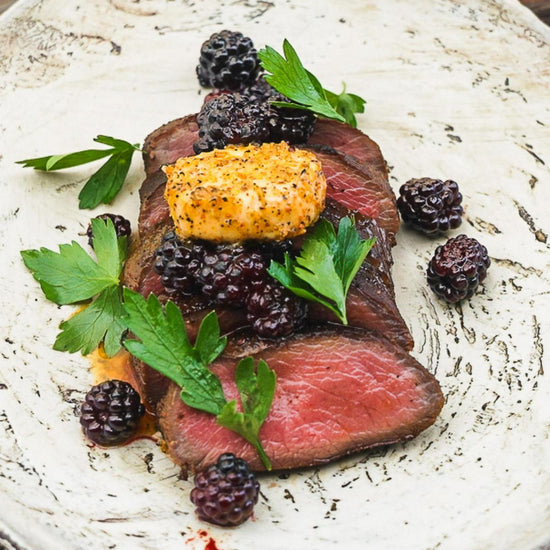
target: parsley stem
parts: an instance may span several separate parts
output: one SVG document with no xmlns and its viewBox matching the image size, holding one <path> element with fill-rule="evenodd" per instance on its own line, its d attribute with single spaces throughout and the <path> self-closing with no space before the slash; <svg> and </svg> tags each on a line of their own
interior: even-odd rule
<svg viewBox="0 0 550 550">
<path fill-rule="evenodd" d="M 261 443 L 259 439 L 258 439 L 254 442 L 252 442 L 259 456 L 267 470 L 270 471 L 272 470 L 272 465 L 269 458 L 265 452 Z"/>
</svg>

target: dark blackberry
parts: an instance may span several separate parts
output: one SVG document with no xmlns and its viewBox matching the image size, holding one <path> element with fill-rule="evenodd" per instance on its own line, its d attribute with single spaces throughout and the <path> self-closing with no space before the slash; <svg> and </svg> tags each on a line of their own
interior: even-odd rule
<svg viewBox="0 0 550 550">
<path fill-rule="evenodd" d="M 196 68 L 199 81 L 202 86 L 233 90 L 237 90 L 256 79 L 260 68 L 256 50 L 250 38 L 244 37 L 242 33 L 224 30 L 220 32 L 212 34 L 210 38 L 202 44 L 200 54 L 199 63 Z"/>
<path fill-rule="evenodd" d="M 223 94 L 204 104 L 197 118 L 199 129 L 199 140 L 192 145 L 196 154 L 218 148 L 222 148 L 229 144 L 246 143 L 254 142 L 261 143 L 269 140 L 269 117 L 270 113 L 268 104 L 252 103 L 239 94 Z"/>
<path fill-rule="evenodd" d="M 201 257 L 202 249 L 200 246 L 182 243 L 178 238 L 173 230 L 164 235 L 161 245 L 156 251 L 156 256 L 154 266 L 155 271 L 160 274 L 163 285 L 169 294 L 179 294 L 185 296 L 189 296 L 197 292 L 196 277 L 196 273 L 200 268 L 202 264 Z"/>
<path fill-rule="evenodd" d="M 270 141 L 276 142 L 285 141 L 291 144 L 301 144 L 306 143 L 313 131 L 316 118 L 314 114 L 306 110 L 291 108 L 273 107 L 272 105 L 271 109 L 274 114 L 269 120 L 270 125 Z"/>
<path fill-rule="evenodd" d="M 217 463 L 212 465 L 196 474 L 190 497 L 192 503 L 197 507 L 196 512 L 201 520 L 221 526 L 236 526 L 241 524 L 252 515 L 254 506 L 258 500 L 260 486 L 254 475 L 250 470 L 247 462 L 231 453 L 223 453 L 218 459 Z"/>
<path fill-rule="evenodd" d="M 203 255 L 201 268 L 197 273 L 197 279 L 201 293 L 217 304 L 233 307 L 244 307 L 253 284 L 267 277 L 266 262 L 260 253 L 240 245 L 222 244 L 206 250 Z"/>
<path fill-rule="evenodd" d="M 399 191 L 400 195 L 397 200 L 397 205 L 403 220 L 417 230 L 427 234 L 433 234 L 443 233 L 456 228 L 461 224 L 463 209 L 461 205 L 462 199 L 457 183 L 451 180 L 444 181 L 428 178 L 412 179 L 402 185 Z"/>
<path fill-rule="evenodd" d="M 314 124 L 316 119 L 314 114 L 307 110 L 291 108 L 277 107 L 270 104 L 270 115 L 267 120 L 270 132 L 269 141 L 277 142 L 282 141 L 286 141 L 290 144 L 306 143 L 314 129 Z M 253 84 L 241 91 L 242 95 L 248 98 L 250 102 L 268 103 L 272 101 L 283 102 L 290 102 L 290 100 L 266 82 L 262 75 Z"/>
<path fill-rule="evenodd" d="M 241 95 L 245 96 L 251 102 L 258 102 L 263 103 L 267 102 L 271 99 L 276 100 L 285 100 L 284 96 L 281 94 L 266 81 L 263 75 L 260 75 L 255 81 L 249 84 L 244 88 L 240 90 Z"/>
<path fill-rule="evenodd" d="M 118 238 L 124 236 L 129 237 L 131 233 L 131 225 L 129 220 L 120 215 L 110 213 L 106 213 L 98 216 L 93 219 L 101 219 L 105 221 L 105 223 L 108 218 L 112 221 Z M 86 233 L 88 237 L 88 241 L 89 245 L 93 248 L 93 234 L 92 225 L 90 221 Z"/>
<path fill-rule="evenodd" d="M 120 444 L 126 441 L 136 432 L 139 422 L 145 411 L 144 407 L 141 403 L 139 395 L 130 384 L 119 380 L 111 380 L 92 387 L 86 396 L 81 408 L 80 422 L 87 437 L 93 442 L 102 446 L 111 446 Z"/>
<path fill-rule="evenodd" d="M 427 273 L 428 284 L 437 295 L 451 304 L 472 296 L 481 281 L 485 279 L 490 262 L 486 248 L 475 239 L 462 234 L 447 241 L 444 245 L 438 246 L 428 266 Z"/>
<path fill-rule="evenodd" d="M 270 101 L 289 102 L 287 98 L 278 92 L 260 77 L 254 84 L 235 94 L 210 94 L 210 99 L 204 103 L 197 118 L 199 129 L 199 139 L 194 145 L 194 152 L 198 153 L 224 147 L 229 144 L 275 142 L 285 141 L 291 144 L 306 143 L 314 129 L 315 115 L 307 110 L 276 107 L 270 104 Z"/>
<path fill-rule="evenodd" d="M 247 320 L 258 335 L 265 338 L 276 338 L 286 336 L 297 330 L 302 324 L 307 314 L 307 302 L 286 289 L 275 279 L 268 279 L 255 285 L 247 301 Z"/>
</svg>

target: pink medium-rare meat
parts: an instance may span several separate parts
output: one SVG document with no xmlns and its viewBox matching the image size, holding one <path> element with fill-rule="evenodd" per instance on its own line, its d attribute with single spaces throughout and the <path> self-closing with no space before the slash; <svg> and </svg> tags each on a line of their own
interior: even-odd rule
<svg viewBox="0 0 550 550">
<path fill-rule="evenodd" d="M 359 163 L 366 166 L 372 171 L 377 173 L 381 180 L 386 183 L 390 192 L 392 191 L 387 182 L 387 170 L 386 163 L 380 150 L 377 144 L 373 141 L 365 134 L 359 130 L 341 122 L 319 118 L 315 124 L 314 130 L 308 141 L 309 145 L 329 146 L 348 155 L 355 157 Z"/>
<path fill-rule="evenodd" d="M 375 236 L 379 240 L 353 283 L 348 296 L 348 314 L 351 325 L 375 330 L 405 349 L 411 349 L 413 344 L 410 334 L 395 305 L 390 270 L 392 261 L 390 250 L 395 230 L 395 218 L 388 217 L 388 212 L 395 211 L 393 194 L 385 189 L 383 182 L 387 182 L 383 159 L 377 146 L 359 131 L 337 123 L 333 130 L 330 121 L 319 121 L 319 133 L 326 134 L 330 145 L 340 145 L 346 150 L 345 131 L 349 128 L 351 151 L 359 154 L 356 143 L 362 143 L 363 165 L 350 156 L 327 147 L 323 148 L 315 147 L 315 152 L 323 157 L 329 177 L 329 187 L 341 202 L 336 202 L 329 197 L 323 216 L 336 225 L 342 216 L 354 214 L 363 238 Z M 172 226 L 164 196 L 165 174 L 159 169 L 161 165 L 173 162 L 181 156 L 193 154 L 192 145 L 199 135 L 194 114 L 168 123 L 151 133 L 145 140 L 144 155 L 147 177 L 140 190 L 141 206 L 139 222 L 139 237 L 135 239 L 126 264 L 124 276 L 127 285 L 147 297 L 151 291 L 164 302 L 170 297 L 165 292 L 159 276 L 154 269 L 154 255 L 164 233 Z M 150 409 L 154 410 L 167 388 L 167 381 L 148 366 L 133 359 L 140 387 Z M 172 298 L 182 310 L 190 336 L 195 334 L 202 318 L 213 308 L 200 298 L 176 299 Z M 229 332 L 248 327 L 244 311 L 217 307 L 222 332 Z M 375 222 L 364 217 L 361 213 L 348 210 L 343 204 L 355 205 L 362 199 L 373 211 L 391 221 L 386 226 L 387 231 L 382 231 Z M 309 322 L 337 321 L 330 311 L 310 304 Z M 371 175 L 368 166 L 370 160 L 374 168 Z M 340 136 L 341 143 L 334 140 L 336 135 Z M 346 197 L 345 185 L 351 190 Z M 369 200 L 369 193 L 376 198 Z"/>
<path fill-rule="evenodd" d="M 346 329 L 327 329 L 307 334 L 296 335 L 262 350 L 259 354 L 277 374 L 277 383 L 272 407 L 259 435 L 275 469 L 287 469 L 321 464 L 356 451 L 375 446 L 409 440 L 432 424 L 442 408 L 443 397 L 436 379 L 402 349 L 369 332 Z M 213 416 L 188 407 L 181 401 L 179 388 L 172 384 L 158 408 L 158 421 L 173 460 L 187 470 L 194 471 L 214 462 L 221 452 L 230 451 L 246 459 L 255 470 L 262 470 L 263 466 L 252 446 L 231 431 L 217 425 Z M 220 377 L 227 400 L 239 399 L 233 378 L 237 359 L 222 356 L 211 368 Z"/>
<path fill-rule="evenodd" d="M 335 200 L 351 210 L 355 210 L 377 221 L 378 225 L 387 232 L 391 245 L 395 244 L 395 235 L 399 228 L 400 223 L 395 198 L 391 190 L 389 192 L 377 173 L 369 170 L 365 165 L 360 165 L 354 158 L 327 147 L 308 147 L 316 156 L 320 162 L 327 181 L 327 197 Z"/>
</svg>

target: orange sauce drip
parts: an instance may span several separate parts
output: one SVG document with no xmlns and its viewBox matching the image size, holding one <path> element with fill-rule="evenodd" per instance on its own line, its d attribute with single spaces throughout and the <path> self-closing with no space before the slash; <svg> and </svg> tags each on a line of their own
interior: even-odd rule
<svg viewBox="0 0 550 550">
<path fill-rule="evenodd" d="M 130 354 L 127 350 L 122 350 L 112 357 L 108 357 L 105 353 L 101 345 L 88 356 L 91 364 L 91 371 L 94 379 L 93 383 L 98 384 L 107 380 L 117 379 L 128 383 L 138 391 L 139 389 L 130 360 Z M 158 437 L 155 416 L 147 410 L 141 419 L 136 434 L 131 438 L 129 442 L 133 441 L 137 439 L 146 438 L 157 441 Z"/>
</svg>

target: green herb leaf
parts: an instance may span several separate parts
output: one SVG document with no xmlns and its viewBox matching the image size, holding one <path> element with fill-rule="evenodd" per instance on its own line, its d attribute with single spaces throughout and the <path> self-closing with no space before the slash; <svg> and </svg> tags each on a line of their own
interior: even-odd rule
<svg viewBox="0 0 550 550">
<path fill-rule="evenodd" d="M 286 38 L 283 43 L 283 49 L 284 57 L 268 45 L 257 53 L 262 66 L 267 73 L 265 80 L 294 103 L 272 102 L 276 107 L 299 108 L 309 110 L 318 115 L 350 124 L 355 127 L 357 123 L 354 113 L 364 111 L 364 100 L 356 95 L 343 92 L 339 95 L 324 89 L 318 79 L 304 67 L 295 50 Z"/>
<path fill-rule="evenodd" d="M 79 209 L 93 209 L 101 203 L 110 204 L 122 187 L 130 167 L 134 149 L 128 149 L 113 154 L 109 160 L 96 172 L 89 179 L 79 194 Z"/>
<path fill-rule="evenodd" d="M 35 169 L 49 171 L 65 169 L 95 161 L 108 156 L 112 157 L 103 166 L 90 177 L 79 195 L 79 208 L 93 208 L 102 202 L 106 204 L 111 203 L 120 190 L 129 170 L 133 153 L 140 150 L 139 145 L 108 136 L 100 135 L 93 140 L 109 147 L 109 149 L 90 149 L 68 154 L 54 155 L 23 160 L 16 162 L 26 167 L 31 167 Z"/>
<path fill-rule="evenodd" d="M 320 303 L 334 312 L 343 324 L 347 324 L 346 307 L 346 296 L 353 279 L 375 242 L 375 238 L 361 240 L 353 221 L 348 217 L 344 217 L 340 221 L 337 235 L 331 223 L 323 219 L 318 222 L 313 231 L 305 240 L 300 254 L 294 261 L 285 253 L 285 265 L 272 261 L 268 272 L 284 286 L 301 297 Z"/>
<path fill-rule="evenodd" d="M 215 359 L 225 347 L 226 339 L 219 337 L 219 326 L 214 312 L 210 313 L 203 321 L 199 330 L 200 337 L 192 348 L 189 341 L 181 312 L 175 304 L 169 301 L 164 310 L 157 297 L 151 294 L 147 300 L 137 293 L 124 288 L 124 303 L 127 314 L 126 325 L 139 340 L 126 340 L 124 345 L 132 354 L 172 380 L 182 388 L 181 399 L 189 406 L 217 415 L 226 403 L 220 381 L 206 366 L 204 358 Z"/>
<path fill-rule="evenodd" d="M 33 158 L 15 162 L 21 164 L 25 167 L 31 167 L 37 170 L 50 171 L 60 170 L 77 166 L 89 163 L 111 155 L 116 151 L 112 148 L 110 149 L 104 149 L 100 150 L 96 149 L 85 150 L 73 153 L 61 155 L 51 155 L 43 157 Z"/>
<path fill-rule="evenodd" d="M 93 220 L 93 227 L 98 245 L 96 250 L 99 259 L 112 258 L 117 259 L 98 263 L 75 241 L 70 244 L 59 245 L 59 253 L 45 248 L 38 250 L 26 250 L 20 252 L 26 266 L 32 273 L 34 278 L 39 282 L 46 297 L 50 300 L 61 305 L 76 303 L 89 299 L 110 286 L 118 286 L 122 261 L 114 227 L 110 219 L 106 225 L 100 220 Z"/>
<path fill-rule="evenodd" d="M 238 433 L 255 447 L 267 470 L 271 470 L 271 463 L 264 450 L 259 437 L 259 431 L 269 412 L 274 396 L 276 381 L 276 373 L 270 369 L 265 361 L 259 360 L 256 373 L 254 367 L 254 361 L 250 356 L 238 362 L 236 373 L 236 382 L 242 404 L 243 412 L 237 411 L 236 402 L 232 401 L 226 404 L 217 417 L 217 423 Z"/>
<path fill-rule="evenodd" d="M 110 286 L 102 291 L 90 305 L 60 325 L 62 332 L 58 335 L 53 347 L 57 351 L 67 351 L 73 353 L 79 351 L 84 355 L 90 354 L 103 340 L 105 353 L 109 356 L 115 355 L 121 349 L 121 340 L 125 327 L 124 318 L 125 312 L 121 302 L 120 289 L 115 286 Z"/>
<path fill-rule="evenodd" d="M 119 279 L 126 252 L 126 237 L 118 238 L 112 220 L 92 219 L 92 225 L 97 262 L 75 241 L 70 244 L 60 245 L 58 253 L 45 248 L 21 251 L 23 261 L 41 286 L 46 298 L 60 305 L 70 304 L 92 299 L 97 296 L 87 307 L 60 325 L 61 331 L 53 345 L 56 350 L 73 352 L 80 351 L 84 355 L 88 354 L 103 341 L 106 354 L 111 356 L 117 353 L 121 346 L 121 336 L 125 329 L 124 318 L 125 312 L 122 306 L 120 284 Z"/>
<path fill-rule="evenodd" d="M 336 94 L 327 90 L 325 92 L 328 101 L 338 113 L 342 114 L 348 124 L 354 127 L 357 127 L 357 121 L 354 113 L 364 113 L 364 106 L 366 102 L 363 98 L 354 94 L 350 94 L 346 93 L 344 83 L 343 90 L 340 94 Z"/>
</svg>

